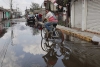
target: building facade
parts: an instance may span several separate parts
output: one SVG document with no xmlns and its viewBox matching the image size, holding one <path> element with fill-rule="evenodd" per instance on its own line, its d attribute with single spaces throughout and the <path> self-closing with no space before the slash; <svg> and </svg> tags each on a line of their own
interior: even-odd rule
<svg viewBox="0 0 100 67">
<path fill-rule="evenodd" d="M 78 28 L 82 30 L 83 31 L 89 31 L 93 32 L 100 33 L 100 1 L 98 0 L 72 0 L 71 3 L 71 26 L 74 28 Z"/>
<path fill-rule="evenodd" d="M 62 6 L 67 8 L 66 12 L 67 11 L 66 15 L 63 11 L 63 16 L 62 20 L 63 18 L 63 22 L 66 18 L 68 21 L 64 24 L 65 26 L 67 22 L 69 22 L 71 27 L 77 29 L 78 29 L 82 31 L 88 31 L 93 32 L 100 33 L 100 0 L 68 0 L 67 6 L 63 6 L 62 3 L 63 0 L 56 0 L 58 5 L 57 6 L 57 7 L 61 7 Z M 52 1 L 50 0 L 44 0 L 44 4 L 46 8 L 48 8 L 52 10 L 56 9 L 57 8 L 53 7 L 53 3 L 49 1 Z M 59 13 L 59 16 L 62 15 L 62 14 Z M 59 17 L 57 18 L 61 19 Z M 59 9 L 58 10 L 59 12 Z M 61 11 L 62 13 L 62 10 Z"/>
<path fill-rule="evenodd" d="M 3 17 L 3 10 L 4 9 L 0 8 L 0 21 L 2 21 Z"/>
<path fill-rule="evenodd" d="M 0 21 L 6 20 L 11 18 L 11 12 L 9 10 L 2 8 L 0 8 Z"/>
</svg>

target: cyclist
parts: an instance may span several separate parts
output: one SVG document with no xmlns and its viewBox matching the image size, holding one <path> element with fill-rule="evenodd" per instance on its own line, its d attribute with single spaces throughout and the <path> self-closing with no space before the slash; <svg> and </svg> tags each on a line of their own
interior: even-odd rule
<svg viewBox="0 0 100 67">
<path fill-rule="evenodd" d="M 45 28 L 49 31 L 48 32 L 53 30 L 49 27 L 52 26 L 50 25 L 57 24 L 58 21 L 55 15 L 48 9 L 46 9 L 46 16 L 44 20 L 45 21 L 46 20 L 48 21 L 44 24 Z"/>
</svg>

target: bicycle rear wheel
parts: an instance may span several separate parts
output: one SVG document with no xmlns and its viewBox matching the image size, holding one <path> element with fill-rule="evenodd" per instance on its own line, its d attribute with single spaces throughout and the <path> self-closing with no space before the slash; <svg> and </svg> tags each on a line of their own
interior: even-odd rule
<svg viewBox="0 0 100 67">
<path fill-rule="evenodd" d="M 57 39 L 59 39 L 62 43 L 64 40 L 64 35 L 62 31 L 59 29 L 57 27 L 53 34 L 56 36 L 52 36 L 52 38 Z"/>
</svg>

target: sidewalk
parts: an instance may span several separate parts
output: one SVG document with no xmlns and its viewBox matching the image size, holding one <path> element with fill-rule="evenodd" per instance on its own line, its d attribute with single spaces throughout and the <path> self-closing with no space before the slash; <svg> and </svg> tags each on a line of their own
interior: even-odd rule
<svg viewBox="0 0 100 67">
<path fill-rule="evenodd" d="M 59 25 L 57 25 L 57 28 L 61 29 L 62 31 L 63 32 L 67 34 L 81 39 L 89 42 L 93 42 L 92 41 L 93 36 L 95 36 L 99 38 L 100 38 L 100 35 L 98 34 L 96 34 L 88 32 L 84 32 L 79 30 L 73 29 Z M 42 21 L 41 23 L 40 21 L 39 23 L 43 25 Z"/>
<path fill-rule="evenodd" d="M 77 37 L 86 41 L 91 42 L 94 35 L 95 36 L 100 37 L 100 35 L 99 34 L 89 33 L 91 32 L 87 32 L 83 31 L 85 32 L 79 30 L 73 29 L 66 27 L 58 25 L 57 28 L 61 29 L 63 32 L 67 34 L 72 36 Z"/>
</svg>

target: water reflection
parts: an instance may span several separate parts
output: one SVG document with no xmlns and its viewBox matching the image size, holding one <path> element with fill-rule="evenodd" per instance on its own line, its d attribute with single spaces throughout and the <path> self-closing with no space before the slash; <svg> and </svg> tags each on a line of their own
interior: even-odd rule
<svg viewBox="0 0 100 67">
<path fill-rule="evenodd" d="M 52 49 L 48 50 L 48 53 L 47 54 L 43 56 L 43 58 L 47 65 L 46 67 L 53 67 L 56 63 L 58 59 L 56 55 L 55 54 L 54 50 L 50 50 Z M 54 54 L 53 55 L 53 53 L 54 53 Z"/>
<path fill-rule="evenodd" d="M 18 22 L 20 23 L 16 24 L 12 27 L 4 27 L 9 29 L 7 29 L 7 33 L 8 34 L 4 35 L 4 37 L 0 39 L 0 51 L 1 49 L 0 54 L 0 66 L 3 67 L 36 67 L 36 66 L 40 67 L 42 64 L 42 67 L 44 63 L 41 62 L 44 62 L 40 59 L 42 59 L 41 56 L 42 55 L 46 54 L 44 53 L 46 52 L 42 51 L 41 46 L 40 44 L 42 44 L 38 41 L 41 41 L 41 36 L 37 30 L 32 30 L 34 29 L 28 26 L 26 26 L 24 22 L 22 23 Z M 31 31 L 37 32 L 38 35 L 37 36 L 33 36 L 33 32 Z M 3 39 L 3 42 L 7 41 L 8 43 L 5 43 L 3 44 L 2 41 Z M 12 44 L 11 45 L 11 39 L 13 40 L 13 44 Z M 8 45 L 9 41 L 10 42 L 10 46 L 9 43 Z M 9 44 L 9 48 L 8 47 L 8 46 Z M 3 45 L 3 47 L 1 46 Z M 13 47 L 11 46 L 13 45 Z"/>
<path fill-rule="evenodd" d="M 32 26 L 36 25 L 34 23 L 30 23 L 26 22 L 26 26 L 34 27 Z"/>
<path fill-rule="evenodd" d="M 51 67 L 49 66 L 54 67 L 96 67 L 100 66 L 99 61 L 97 61 L 100 55 L 99 56 L 100 52 L 99 49 L 93 49 L 94 46 L 90 49 L 87 49 L 87 44 L 89 48 L 89 43 L 88 43 L 77 38 L 72 37 L 70 36 L 66 36 L 65 40 L 66 41 L 62 42 L 58 39 L 51 39 L 45 40 L 47 39 L 41 39 L 41 34 L 40 32 L 41 28 L 39 27 L 33 27 L 27 26 L 26 27 L 25 22 L 19 22 L 16 24 L 12 26 L 14 27 L 8 27 L 4 28 L 6 32 L 0 39 L 0 62 L 1 62 L 3 66 L 1 67 L 46 67 L 44 66 Z M 12 37 L 13 43 L 13 47 L 12 45 L 9 45 L 10 39 L 11 41 L 11 37 Z M 96 66 L 90 66 L 88 63 L 95 65 Z M 2 28 L 4 26 L 3 24 Z M 94 59 L 93 61 L 91 60 Z M 92 63 L 94 62 L 95 64 Z M 12 34 L 13 36 L 11 36 Z M 9 46 L 8 48 L 8 44 Z"/>
<path fill-rule="evenodd" d="M 9 20 L 10 21 L 5 21 L 2 23 L 0 23 L 0 38 L 4 36 L 5 33 L 7 33 L 7 29 L 10 27 L 12 27 L 12 25 L 16 24 L 14 23 L 13 22 Z"/>
<path fill-rule="evenodd" d="M 4 22 L 4 27 L 6 28 L 11 27 L 12 23 L 11 25 L 11 21 L 8 21 Z"/>
<path fill-rule="evenodd" d="M 6 32 L 7 32 L 6 29 L 1 29 L 0 32 L 0 38 L 3 37 Z"/>
<path fill-rule="evenodd" d="M 7 31 L 6 30 L 3 26 L 3 24 L 0 24 L 0 38 L 4 36 L 4 35 Z"/>
<path fill-rule="evenodd" d="M 41 25 L 40 24 L 36 25 L 33 23 L 26 23 L 26 26 L 28 26 L 32 28 L 32 31 L 33 35 L 38 35 L 39 34 L 41 29 Z"/>
<path fill-rule="evenodd" d="M 56 64 L 59 57 L 63 57 L 62 60 L 62 61 L 65 66 L 65 61 L 63 60 L 68 60 L 70 56 L 71 50 L 71 49 L 65 46 L 62 42 L 60 43 L 59 44 L 54 41 L 48 41 L 47 39 L 47 41 L 43 39 L 41 41 L 41 47 L 43 50 L 44 51 L 48 52 L 47 53 L 47 54 L 43 56 L 43 58 L 47 65 L 45 66 L 48 67 L 54 67 Z M 67 66 L 66 65 L 66 67 L 67 67 Z"/>
</svg>

